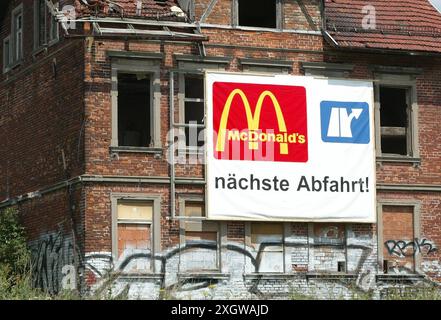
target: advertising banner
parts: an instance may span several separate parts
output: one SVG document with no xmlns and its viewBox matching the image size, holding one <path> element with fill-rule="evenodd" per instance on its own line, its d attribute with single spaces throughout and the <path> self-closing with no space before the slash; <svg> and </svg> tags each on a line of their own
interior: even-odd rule
<svg viewBox="0 0 441 320">
<path fill-rule="evenodd" d="M 371 82 L 354 80 L 338 80 L 288 75 L 266 76 L 207 72 L 205 85 L 207 114 L 206 154 L 207 166 L 207 219 L 226 220 L 310 221 L 370 222 L 375 222 L 375 162 L 373 108 L 373 86 Z"/>
</svg>

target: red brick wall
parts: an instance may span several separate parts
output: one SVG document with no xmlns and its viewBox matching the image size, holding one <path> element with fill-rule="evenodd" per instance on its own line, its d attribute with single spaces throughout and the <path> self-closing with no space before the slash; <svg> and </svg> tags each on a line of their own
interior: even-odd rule
<svg viewBox="0 0 441 320">
<path fill-rule="evenodd" d="M 414 240 L 415 234 L 414 235 L 413 207 L 399 206 L 383 206 L 383 213 L 382 217 L 383 229 L 383 240 L 386 241 L 392 240 L 393 241 L 403 241 L 410 242 Z M 385 261 L 386 259 L 391 267 L 393 262 L 397 266 L 410 268 L 414 271 L 414 250 L 412 246 L 409 247 L 402 252 L 407 256 L 398 256 L 395 254 L 390 254 L 387 247 L 383 245 L 383 256 Z"/>
</svg>

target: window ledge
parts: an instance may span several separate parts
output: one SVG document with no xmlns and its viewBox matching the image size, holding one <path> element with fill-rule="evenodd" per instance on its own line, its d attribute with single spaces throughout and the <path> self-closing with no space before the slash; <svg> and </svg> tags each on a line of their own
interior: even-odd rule
<svg viewBox="0 0 441 320">
<path fill-rule="evenodd" d="M 269 279 L 267 280 L 276 279 L 289 279 L 295 277 L 304 277 L 307 279 L 330 279 L 330 280 L 334 279 L 338 280 L 345 279 L 353 279 L 357 278 L 357 274 L 352 273 L 348 273 L 340 272 L 342 273 L 334 272 L 294 272 L 290 273 L 251 273 L 243 275 L 245 279 L 254 280 L 258 280 L 258 279 L 262 280 Z"/>
<path fill-rule="evenodd" d="M 119 277 L 119 279 L 128 279 L 132 280 L 137 279 L 144 279 L 148 280 L 152 279 L 157 280 L 162 280 L 164 276 L 164 274 L 158 273 L 138 272 L 129 273 L 125 272 L 127 273 L 121 273 Z"/>
<path fill-rule="evenodd" d="M 387 282 L 406 281 L 419 281 L 424 279 L 425 278 L 423 275 L 415 274 L 378 274 L 380 275 L 376 275 L 376 281 L 378 282 L 382 281 L 383 282 Z"/>
<path fill-rule="evenodd" d="M 386 155 L 382 155 L 384 156 L 380 156 L 376 157 L 376 162 L 380 164 L 384 162 L 395 163 L 410 163 L 416 165 L 420 165 L 421 163 L 421 158 L 417 157 L 404 156 Z"/>
<path fill-rule="evenodd" d="M 35 57 L 40 54 L 47 51 L 47 45 L 43 45 L 37 48 L 32 51 L 32 56 Z"/>
<path fill-rule="evenodd" d="M 188 155 L 204 155 L 205 151 L 206 150 L 202 147 L 197 148 L 199 149 L 192 148 L 187 148 L 189 147 L 185 148 L 177 148 L 178 154 L 184 154 L 184 153 Z"/>
<path fill-rule="evenodd" d="M 279 28 L 262 27 L 250 26 L 244 26 L 236 25 L 238 26 L 233 26 L 233 29 L 239 30 L 250 31 L 259 31 L 276 32 L 280 32 L 280 34 L 283 30 Z"/>
<path fill-rule="evenodd" d="M 59 36 L 58 38 L 53 39 L 48 42 L 48 47 L 51 47 L 57 44 L 57 42 L 58 44 L 60 40 Z"/>
<path fill-rule="evenodd" d="M 311 279 L 332 279 L 353 279 L 357 278 L 357 274 L 352 273 L 338 272 L 308 272 L 310 273 L 306 273 L 306 278 Z"/>
<path fill-rule="evenodd" d="M 270 279 L 268 280 L 275 279 L 288 279 L 293 277 L 294 276 L 298 276 L 298 273 L 273 273 L 267 272 L 269 273 L 265 273 L 261 272 L 263 273 L 252 273 L 244 274 L 243 277 L 246 280 L 261 280 Z"/>
<path fill-rule="evenodd" d="M 230 277 L 230 275 L 226 273 L 222 273 L 214 271 L 210 272 L 211 271 L 203 271 L 201 272 L 188 272 L 180 273 L 178 274 L 178 278 L 183 279 L 209 279 L 228 280 Z"/>
<path fill-rule="evenodd" d="M 22 57 L 21 59 L 13 63 L 8 67 L 9 69 L 9 71 L 14 69 L 20 66 L 23 62 L 24 61 Z"/>
<path fill-rule="evenodd" d="M 137 147 L 117 146 L 111 146 L 110 148 L 110 152 L 113 153 L 140 153 L 155 154 L 162 155 L 164 149 L 160 148 L 148 147 Z"/>
</svg>

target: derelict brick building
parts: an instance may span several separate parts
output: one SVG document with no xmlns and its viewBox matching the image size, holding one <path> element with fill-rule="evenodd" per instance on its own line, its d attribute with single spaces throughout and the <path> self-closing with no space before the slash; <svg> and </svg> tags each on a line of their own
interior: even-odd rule
<svg viewBox="0 0 441 320">
<path fill-rule="evenodd" d="M 391 284 L 413 285 L 418 283 L 441 280 L 441 263 L 438 248 L 441 242 L 441 31 L 441 14 L 427 1 L 371 1 L 372 7 L 366 8 L 364 1 L 274 0 L 257 1 L 235 0 L 82 0 L 8 0 L 0 4 L 2 72 L 0 76 L 0 208 L 18 207 L 34 253 L 35 284 L 56 293 L 67 276 L 69 285 L 83 291 L 101 286 L 108 270 L 118 271 L 118 276 L 112 284 L 115 294 L 128 287 L 130 297 L 158 298 L 165 294 L 183 298 L 286 297 L 298 292 L 327 297 L 350 296 L 360 290 L 372 290 L 377 298 Z M 345 223 L 214 221 L 204 219 L 205 167 L 199 162 L 203 152 L 182 142 L 172 155 L 182 161 L 170 165 L 171 128 L 189 134 L 191 126 L 199 132 L 204 126 L 204 70 L 270 75 L 281 74 L 368 80 L 374 82 L 377 197 L 377 224 Z"/>
</svg>

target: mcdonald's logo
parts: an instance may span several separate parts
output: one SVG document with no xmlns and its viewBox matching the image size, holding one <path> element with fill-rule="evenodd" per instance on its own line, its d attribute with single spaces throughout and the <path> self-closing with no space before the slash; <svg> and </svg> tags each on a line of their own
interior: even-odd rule
<svg viewBox="0 0 441 320">
<path fill-rule="evenodd" d="M 225 160 L 279 161 L 286 162 L 306 162 L 308 157 L 307 121 L 306 104 L 306 91 L 304 87 L 295 86 L 238 83 L 215 82 L 213 86 L 213 104 L 214 154 L 215 158 Z"/>
</svg>

